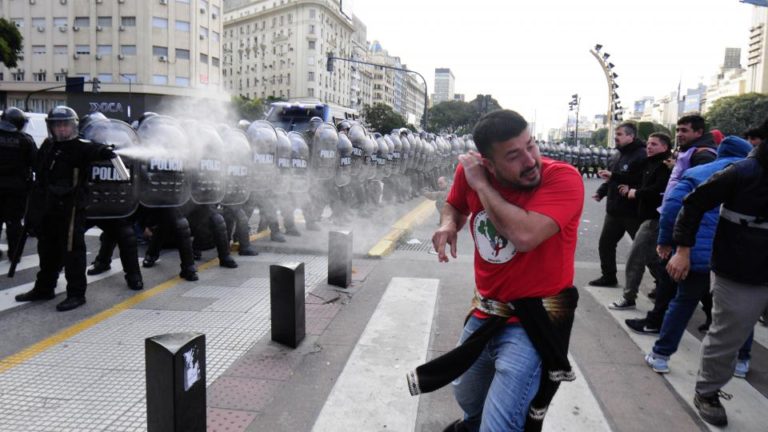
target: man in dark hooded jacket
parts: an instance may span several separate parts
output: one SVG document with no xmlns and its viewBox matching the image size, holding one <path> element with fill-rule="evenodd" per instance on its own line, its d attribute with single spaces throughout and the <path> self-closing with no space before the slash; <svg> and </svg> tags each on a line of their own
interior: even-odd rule
<svg viewBox="0 0 768 432">
<path fill-rule="evenodd" d="M 622 195 L 619 191 L 620 184 L 625 184 L 630 188 L 638 188 L 642 178 L 642 169 L 639 163 L 646 158 L 645 143 L 637 137 L 637 129 L 633 123 L 621 123 L 615 133 L 615 144 L 618 151 L 614 157 L 608 162 L 608 169 L 599 171 L 600 177 L 606 180 L 598 189 L 593 198 L 598 202 L 607 196 L 606 213 L 599 242 L 599 251 L 602 276 L 588 283 L 594 286 L 616 286 L 618 282 L 616 275 L 616 246 L 626 232 L 634 239 L 635 234 L 640 226 L 641 220 L 638 216 L 636 202 Z M 620 175 L 622 179 L 620 183 L 610 177 L 613 172 Z"/>
</svg>

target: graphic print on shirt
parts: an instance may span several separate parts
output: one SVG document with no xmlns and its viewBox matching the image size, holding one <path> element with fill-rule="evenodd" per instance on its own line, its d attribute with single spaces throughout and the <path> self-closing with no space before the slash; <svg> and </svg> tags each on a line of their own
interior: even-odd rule
<svg viewBox="0 0 768 432">
<path fill-rule="evenodd" d="M 495 227 L 489 218 L 485 210 L 482 210 L 475 216 L 473 224 L 473 230 L 476 247 L 481 257 L 487 262 L 497 264 L 504 263 L 510 261 L 516 253 L 516 248 L 513 243 L 508 240 L 498 233 Z"/>
</svg>

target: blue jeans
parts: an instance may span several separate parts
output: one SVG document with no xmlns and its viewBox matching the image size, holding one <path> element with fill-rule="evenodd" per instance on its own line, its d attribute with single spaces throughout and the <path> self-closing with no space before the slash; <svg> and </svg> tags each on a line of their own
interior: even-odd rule
<svg viewBox="0 0 768 432">
<path fill-rule="evenodd" d="M 471 432 L 523 431 L 529 407 L 539 388 L 541 376 L 541 360 L 523 328 L 518 324 L 509 324 L 491 339 L 477 360 L 465 373 L 452 383 L 455 397 L 465 414 L 463 420 Z M 482 325 L 483 320 L 472 316 L 466 324 L 460 342 L 464 341 L 478 328 Z"/>
<path fill-rule="evenodd" d="M 678 282 L 676 295 L 671 301 L 665 314 L 658 339 L 653 346 L 654 354 L 667 358 L 676 352 L 688 324 L 702 295 L 710 289 L 710 272 L 694 272 L 690 271 L 686 279 Z"/>
</svg>

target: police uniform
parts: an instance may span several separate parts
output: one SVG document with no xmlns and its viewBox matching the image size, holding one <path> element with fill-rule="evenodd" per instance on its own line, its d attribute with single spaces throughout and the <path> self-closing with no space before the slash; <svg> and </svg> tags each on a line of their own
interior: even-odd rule
<svg viewBox="0 0 768 432">
<path fill-rule="evenodd" d="M 32 138 L 11 122 L 7 111 L 0 122 L 0 230 L 5 223 L 9 248 L 8 249 L 9 258 L 13 256 L 21 235 L 22 223 L 26 204 L 29 185 L 31 179 L 32 167 L 36 154 L 37 148 Z M 24 122 L 19 126 L 23 127 Z"/>
</svg>

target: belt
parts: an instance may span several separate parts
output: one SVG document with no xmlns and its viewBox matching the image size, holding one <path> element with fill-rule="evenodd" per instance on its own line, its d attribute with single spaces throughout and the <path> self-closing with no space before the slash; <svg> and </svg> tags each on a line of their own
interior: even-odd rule
<svg viewBox="0 0 768 432">
<path fill-rule="evenodd" d="M 721 206 L 720 217 L 724 219 L 739 225 L 751 228 L 768 230 L 768 222 L 765 218 L 747 215 L 722 207 Z"/>
<path fill-rule="evenodd" d="M 484 313 L 495 316 L 508 317 L 516 316 L 515 306 L 511 303 L 506 303 L 483 297 L 475 290 L 475 295 L 472 301 L 472 307 Z"/>
</svg>

